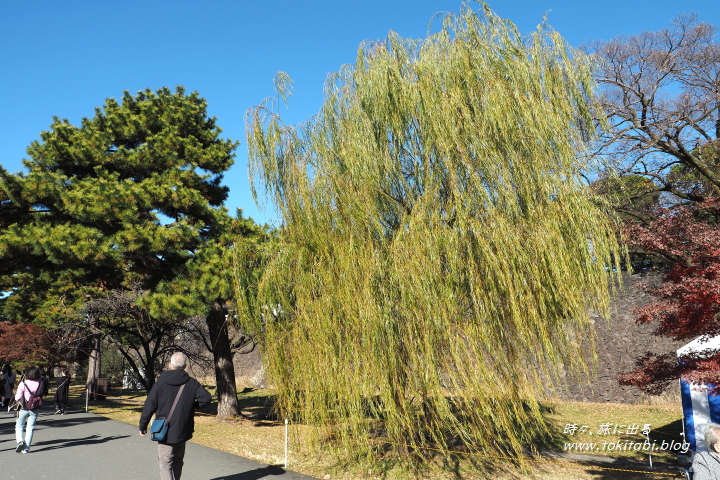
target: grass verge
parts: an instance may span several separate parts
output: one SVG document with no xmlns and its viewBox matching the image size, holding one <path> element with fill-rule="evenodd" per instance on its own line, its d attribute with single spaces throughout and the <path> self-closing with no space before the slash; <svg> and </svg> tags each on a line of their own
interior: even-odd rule
<svg viewBox="0 0 720 480">
<path fill-rule="evenodd" d="M 519 472 L 503 459 L 490 459 L 491 471 L 477 472 L 471 459 L 459 454 L 437 455 L 435 462 L 418 471 L 410 472 L 389 464 L 383 471 L 346 463 L 325 451 L 315 450 L 303 441 L 305 426 L 289 424 L 289 441 L 288 469 L 322 479 L 357 480 L 465 479 L 472 480 L 488 478 L 499 480 L 531 479 L 538 480 L 625 480 L 630 479 L 655 480 L 675 478 L 676 454 L 670 449 L 662 450 L 663 441 L 681 442 L 681 407 L 675 404 L 653 405 L 600 404 L 575 402 L 555 402 L 548 405 L 547 421 L 557 432 L 562 447 L 528 459 L 529 469 Z M 213 404 L 197 415 L 193 442 L 272 465 L 284 466 L 285 425 L 270 416 L 273 399 L 273 391 L 246 389 L 237 393 L 243 419 L 220 418 L 216 416 L 217 405 Z M 144 391 L 111 391 L 105 400 L 91 402 L 89 410 L 94 413 L 137 426 L 145 395 Z M 654 470 L 650 470 L 648 452 L 634 446 L 646 439 L 639 433 L 648 424 L 651 430 L 649 441 L 657 446 L 652 456 Z M 81 387 L 71 387 L 71 406 L 82 409 L 86 408 Z M 579 444 L 594 444 L 593 450 L 579 448 Z"/>
</svg>

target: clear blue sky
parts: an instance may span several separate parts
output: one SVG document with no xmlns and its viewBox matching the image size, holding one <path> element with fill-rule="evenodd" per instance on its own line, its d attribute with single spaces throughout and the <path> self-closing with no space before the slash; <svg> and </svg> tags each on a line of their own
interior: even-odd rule
<svg viewBox="0 0 720 480">
<path fill-rule="evenodd" d="M 277 71 L 286 71 L 294 81 L 295 88 L 289 109 L 282 112 L 285 121 L 296 124 L 319 110 L 325 76 L 345 63 L 353 63 L 358 45 L 365 40 L 383 39 L 391 29 L 406 37 L 424 37 L 430 17 L 441 11 L 459 11 L 462 1 L 430 0 L 366 0 L 355 2 L 315 0 L 195 0 L 35 0 L 31 2 L 0 0 L 0 164 L 11 172 L 20 171 L 27 146 L 49 127 L 53 115 L 68 119 L 75 125 L 109 97 L 121 98 L 122 92 L 182 85 L 189 91 L 197 91 L 208 100 L 210 115 L 215 116 L 226 137 L 241 141 L 235 163 L 224 179 L 232 191 L 226 204 L 232 213 L 238 207 L 259 223 L 273 222 L 273 214 L 259 211 L 249 192 L 244 131 L 245 111 L 273 94 L 273 77 Z M 701 20 L 720 26 L 720 0 L 616 0 L 594 1 L 570 0 L 492 0 L 488 5 L 499 15 L 514 22 L 523 33 L 531 32 L 549 10 L 549 23 L 573 45 L 665 27 L 679 13 L 697 12 Z"/>
</svg>

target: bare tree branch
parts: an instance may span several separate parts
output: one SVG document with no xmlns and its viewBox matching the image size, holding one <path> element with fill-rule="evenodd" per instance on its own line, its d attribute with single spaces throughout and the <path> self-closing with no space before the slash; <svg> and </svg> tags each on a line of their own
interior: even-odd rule
<svg viewBox="0 0 720 480">
<path fill-rule="evenodd" d="M 598 98 L 610 127 L 600 138 L 596 155 L 605 159 L 608 167 L 607 175 L 641 175 L 656 183 L 659 188 L 647 190 L 650 196 L 658 190 L 672 194 L 666 201 L 675 202 L 679 199 L 701 201 L 720 193 L 720 58 L 720 45 L 714 42 L 715 26 L 699 22 L 695 14 L 677 16 L 670 27 L 656 32 L 644 32 L 630 37 L 622 36 L 606 42 L 594 42 L 586 48 L 603 59 L 602 67 L 596 78 L 603 88 Z"/>
</svg>

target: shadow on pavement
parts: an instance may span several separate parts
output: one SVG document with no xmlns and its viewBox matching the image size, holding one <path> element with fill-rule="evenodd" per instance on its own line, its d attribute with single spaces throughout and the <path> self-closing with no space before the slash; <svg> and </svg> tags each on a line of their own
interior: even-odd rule
<svg viewBox="0 0 720 480">
<path fill-rule="evenodd" d="M 209 480 L 256 480 L 271 476 L 284 474 L 285 470 L 278 466 L 268 465 L 270 466 L 228 476 L 215 477 Z"/>
<path fill-rule="evenodd" d="M 85 416 L 80 417 L 77 413 L 85 413 L 83 412 L 69 412 L 64 415 L 55 415 L 41 410 L 37 421 L 46 424 L 56 426 L 71 426 L 78 423 L 99 422 L 105 422 L 111 419 L 97 415 L 91 417 Z M 8 420 L 13 423 L 4 423 L 0 425 L 0 429 L 3 429 L 11 425 L 14 429 L 15 420 L 15 416 L 11 413 L 0 412 L 0 416 L 3 421 Z"/>
<path fill-rule="evenodd" d="M 41 413 L 36 424 L 36 431 L 46 427 L 55 429 L 65 427 L 71 427 L 79 424 L 83 424 L 108 421 L 109 419 L 100 416 L 86 417 L 88 416 L 81 417 L 70 414 L 59 416 L 48 415 Z M 7 418 L 2 420 L 11 420 L 0 424 L 0 436 L 8 435 L 12 434 L 14 439 L 15 425 L 15 419 L 10 413 Z"/>
<path fill-rule="evenodd" d="M 96 435 L 92 435 L 84 438 L 70 439 L 60 439 L 34 443 L 32 449 L 36 452 L 85 445 L 104 443 L 110 441 L 129 437 L 129 435 L 102 437 Z"/>
<path fill-rule="evenodd" d="M 110 441 L 130 437 L 127 435 L 122 436 L 100 437 L 98 435 L 77 439 L 61 439 L 57 440 L 33 443 L 31 451 L 37 452 L 84 445 L 104 443 Z M 5 451 L 15 451 L 15 440 L 14 437 L 10 440 L 6 440 L 5 442 L 11 442 L 11 448 L 0 450 L 0 452 Z"/>
</svg>

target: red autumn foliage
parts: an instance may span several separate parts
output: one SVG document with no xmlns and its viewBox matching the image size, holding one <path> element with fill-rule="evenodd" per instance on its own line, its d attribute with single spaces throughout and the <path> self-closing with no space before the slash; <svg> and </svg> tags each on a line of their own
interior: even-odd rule
<svg viewBox="0 0 720 480">
<path fill-rule="evenodd" d="M 693 206 L 674 209 L 662 209 L 656 212 L 655 220 L 648 225 L 636 224 L 628 227 L 626 233 L 630 245 L 663 257 L 669 261 L 671 266 L 659 287 L 646 287 L 657 300 L 636 310 L 638 323 L 657 323 L 656 334 L 683 341 L 690 341 L 700 337 L 707 339 L 720 334 L 720 199 L 713 199 Z M 675 353 L 659 353 L 649 352 L 637 360 L 637 369 L 620 375 L 620 384 L 635 385 L 647 393 L 656 394 L 662 392 L 671 381 L 680 378 L 695 383 L 710 383 L 720 386 L 720 352 L 707 350 L 677 357 Z M 716 393 L 720 393 L 720 387 L 716 387 Z"/>
<path fill-rule="evenodd" d="M 0 322 L 0 359 L 4 362 L 15 364 L 44 363 L 50 354 L 52 343 L 45 329 L 39 326 L 32 324 L 20 323 Z"/>
</svg>

